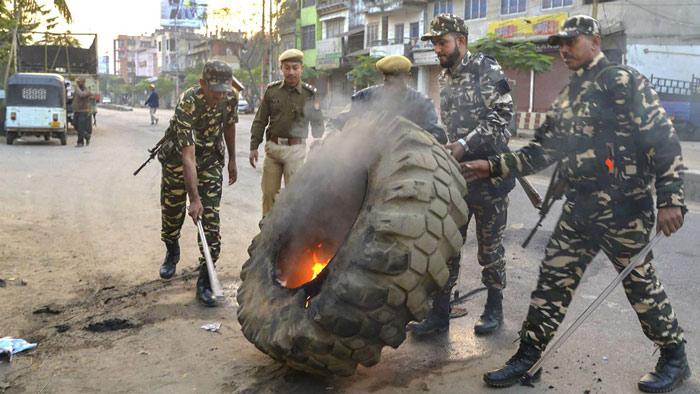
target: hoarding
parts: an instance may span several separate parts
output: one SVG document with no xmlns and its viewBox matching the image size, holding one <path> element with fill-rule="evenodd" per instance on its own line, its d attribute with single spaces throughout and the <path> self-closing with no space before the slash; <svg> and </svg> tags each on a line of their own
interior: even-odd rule
<svg viewBox="0 0 700 394">
<path fill-rule="evenodd" d="M 173 27 L 200 28 L 205 26 L 206 20 L 206 5 L 205 0 L 161 0 L 161 26 Z"/>
<path fill-rule="evenodd" d="M 343 48 L 342 47 L 342 37 L 337 37 L 321 40 L 316 41 L 317 51 L 317 55 L 318 59 L 323 59 L 338 58 L 342 57 Z"/>
<path fill-rule="evenodd" d="M 101 74 L 108 74 L 109 72 L 109 56 L 99 56 L 98 59 L 98 73 Z"/>
<path fill-rule="evenodd" d="M 549 15 L 517 18 L 488 23 L 488 33 L 496 35 L 505 39 L 528 39 L 538 37 L 544 37 L 557 33 L 567 17 L 567 14 L 554 14 Z"/>
</svg>

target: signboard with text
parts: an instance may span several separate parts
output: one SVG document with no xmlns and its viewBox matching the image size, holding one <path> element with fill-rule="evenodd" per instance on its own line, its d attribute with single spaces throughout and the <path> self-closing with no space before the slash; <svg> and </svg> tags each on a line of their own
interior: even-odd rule
<svg viewBox="0 0 700 394">
<path fill-rule="evenodd" d="M 342 37 L 336 37 L 317 41 L 316 43 L 317 55 L 317 59 L 321 59 L 338 58 L 342 57 Z"/>
<path fill-rule="evenodd" d="M 505 39 L 528 39 L 536 37 L 544 37 L 554 34 L 559 31 L 560 27 L 567 18 L 567 14 L 553 14 L 540 16 L 526 17 L 511 19 L 488 23 L 488 33 L 493 34 Z"/>
<path fill-rule="evenodd" d="M 433 51 L 423 51 L 421 52 L 415 52 L 411 55 L 413 55 L 413 65 L 430 65 L 439 64 L 439 61 L 436 55 Z"/>
<path fill-rule="evenodd" d="M 322 59 L 318 58 L 317 61 L 316 68 L 319 69 L 335 69 L 340 67 L 340 58 L 328 58 Z"/>
<path fill-rule="evenodd" d="M 161 26 L 193 28 L 200 28 L 205 26 L 206 22 L 206 0 L 161 0 Z"/>
</svg>

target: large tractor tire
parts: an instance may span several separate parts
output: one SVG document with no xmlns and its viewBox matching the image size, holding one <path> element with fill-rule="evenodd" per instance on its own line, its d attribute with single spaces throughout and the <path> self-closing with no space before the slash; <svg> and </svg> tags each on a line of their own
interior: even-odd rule
<svg viewBox="0 0 700 394">
<path fill-rule="evenodd" d="M 349 376 L 355 373 L 358 363 L 367 367 L 378 364 L 383 346 L 396 348 L 405 340 L 407 322 L 423 319 L 429 310 L 429 296 L 448 281 L 448 262 L 458 254 L 463 242 L 459 229 L 467 220 L 466 186 L 457 163 L 433 137 L 410 121 L 387 113 L 371 113 L 360 120 L 352 121 L 340 132 L 327 138 L 323 146 L 311 152 L 306 164 L 295 174 L 290 184 L 278 196 L 274 207 L 263 220 L 260 233 L 254 239 L 249 249 L 250 258 L 243 266 L 241 274 L 242 283 L 238 291 L 238 319 L 245 337 L 261 351 L 293 368 L 317 374 Z M 308 266 L 302 256 L 320 244 L 331 245 L 330 262 L 315 279 L 308 278 Z"/>
</svg>

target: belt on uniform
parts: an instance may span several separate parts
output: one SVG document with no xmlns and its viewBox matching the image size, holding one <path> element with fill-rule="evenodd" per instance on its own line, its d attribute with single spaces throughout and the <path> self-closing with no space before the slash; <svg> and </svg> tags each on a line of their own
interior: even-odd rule
<svg viewBox="0 0 700 394">
<path fill-rule="evenodd" d="M 276 144 L 283 145 L 295 145 L 304 143 L 304 139 L 302 138 L 280 138 L 273 136 L 271 136 L 267 139 L 269 140 L 276 143 Z"/>
</svg>

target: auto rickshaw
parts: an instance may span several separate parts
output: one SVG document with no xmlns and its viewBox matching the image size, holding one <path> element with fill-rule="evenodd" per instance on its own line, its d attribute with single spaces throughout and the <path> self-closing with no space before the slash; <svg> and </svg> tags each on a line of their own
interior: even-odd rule
<svg viewBox="0 0 700 394">
<path fill-rule="evenodd" d="M 14 140 L 23 136 L 32 136 L 43 137 L 47 142 L 52 137 L 59 139 L 62 145 L 66 145 L 67 126 L 66 121 L 66 90 L 63 77 L 56 74 L 32 73 L 19 73 L 11 76 L 8 80 L 6 95 L 6 140 L 8 145 L 13 144 Z"/>
</svg>

